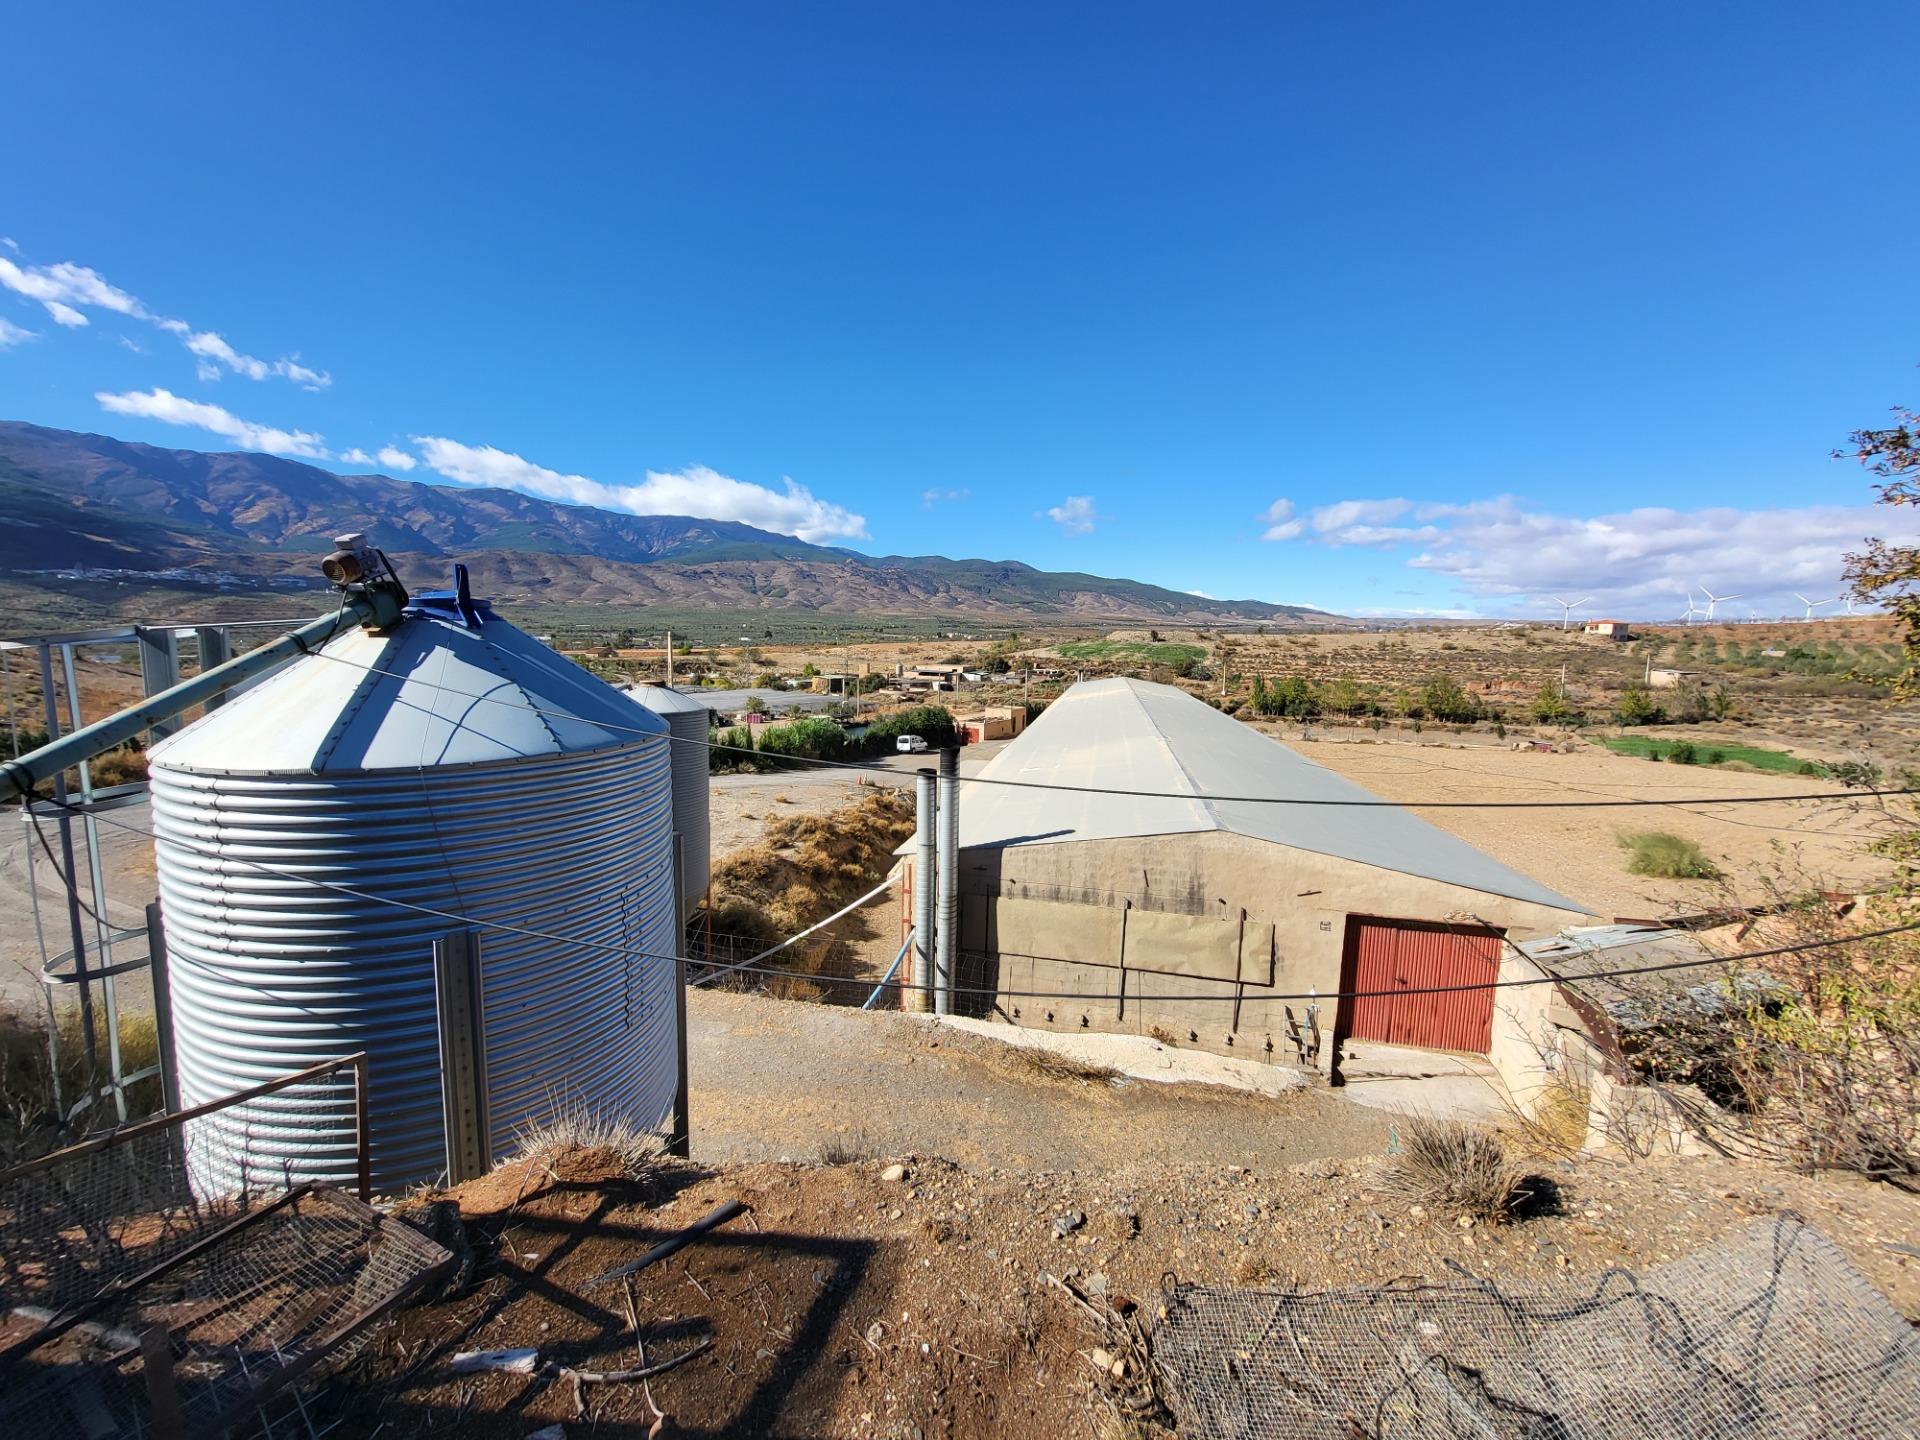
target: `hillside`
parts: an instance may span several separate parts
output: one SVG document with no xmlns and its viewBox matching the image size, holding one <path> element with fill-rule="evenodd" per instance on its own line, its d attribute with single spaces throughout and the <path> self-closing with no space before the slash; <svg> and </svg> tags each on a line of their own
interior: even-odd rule
<svg viewBox="0 0 1920 1440">
<path fill-rule="evenodd" d="M 680 609 L 817 611 L 821 613 L 1206 622 L 1326 619 L 1322 611 L 1262 602 L 1209 600 L 1130 580 L 1036 569 L 1018 562 L 880 555 L 815 545 L 739 523 L 680 516 L 638 516 L 548 501 L 506 490 L 438 485 L 380 475 L 345 475 L 268 455 L 175 450 L 14 422 L 0 422 L 0 500 L 15 523 L 0 531 L 0 577 L 19 579 L 61 570 L 114 571 L 118 581 L 217 586 L 225 591 L 278 589 L 313 577 L 313 559 L 340 533 L 362 529 L 412 576 L 436 575 L 454 558 L 468 563 L 485 592 L 524 603 L 656 605 Z"/>
</svg>

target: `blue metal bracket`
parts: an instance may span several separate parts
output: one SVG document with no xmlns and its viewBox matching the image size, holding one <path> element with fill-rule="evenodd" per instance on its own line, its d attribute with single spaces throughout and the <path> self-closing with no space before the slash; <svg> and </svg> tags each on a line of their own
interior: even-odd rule
<svg viewBox="0 0 1920 1440">
<path fill-rule="evenodd" d="M 460 625 L 471 630 L 479 630 L 492 613 L 487 601 L 476 601 L 471 597 L 468 569 L 464 563 L 455 563 L 452 568 L 453 587 L 447 590 L 417 592 L 406 610 L 410 612 Z"/>
</svg>

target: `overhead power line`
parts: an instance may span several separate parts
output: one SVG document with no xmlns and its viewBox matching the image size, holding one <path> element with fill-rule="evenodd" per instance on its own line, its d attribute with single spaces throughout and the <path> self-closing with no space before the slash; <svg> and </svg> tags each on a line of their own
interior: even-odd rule
<svg viewBox="0 0 1920 1440">
<path fill-rule="evenodd" d="M 648 951 L 637 947 L 479 918 L 378 894 L 171 837 L 165 843 L 198 855 L 367 901 L 442 919 L 458 927 L 505 933 L 670 965 L 705 963 L 693 957 Z M 1564 984 L 1737 964 L 1854 945 L 1920 930 L 1920 920 L 1824 940 L 1802 942 L 1731 955 L 1614 968 L 1564 978 Z M 1378 991 L 1319 991 L 1253 994 L 1226 992 L 1216 995 L 1130 993 L 1123 998 L 1134 1002 L 1207 1000 L 1226 1001 L 1318 1001 L 1396 997 L 1510 989 L 1563 982 L 1563 977 L 1549 974 L 1536 977 Z M 1003 998 L 1078 1001 L 1084 1004 L 1119 1002 L 1119 994 L 1003 990 L 997 987 L 954 987 L 954 994 Z M 736 973 L 792 978 L 793 972 L 747 962 L 729 968 Z M 158 841 L 154 831 L 99 813 L 96 821 Z M 879 987 L 900 991 L 927 989 L 909 982 L 890 981 Z M 229 979 L 220 968 L 193 961 L 203 972 Z M 774 950 L 801 937 L 796 935 Z M 67 806 L 77 814 L 82 807 Z"/>
<path fill-rule="evenodd" d="M 1782 795 L 1673 797 L 1654 799 L 1632 797 L 1534 801 L 1454 800 L 1396 802 L 1377 797 L 1347 798 L 1151 791 L 961 774 L 960 783 L 1072 793 L 1195 802 L 1290 805 L 1321 808 L 1409 808 L 1466 810 L 1587 809 L 1666 807 L 1693 805 L 1748 805 L 1916 795 L 1920 790 L 1912 787 L 1794 793 Z M 580 716 L 564 710 L 525 704 L 496 696 L 440 687 L 453 697 L 641 737 L 702 746 L 713 751 L 767 757 L 763 751 L 711 741 L 701 741 Z M 826 768 L 901 777 L 907 772 L 876 763 L 778 755 L 781 767 Z M 410 682 L 419 678 L 316 650 L 318 657 L 365 672 Z"/>
</svg>

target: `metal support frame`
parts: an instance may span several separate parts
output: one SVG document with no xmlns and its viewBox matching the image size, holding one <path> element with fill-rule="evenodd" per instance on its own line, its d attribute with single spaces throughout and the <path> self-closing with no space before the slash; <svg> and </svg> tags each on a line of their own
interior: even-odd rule
<svg viewBox="0 0 1920 1440">
<path fill-rule="evenodd" d="M 916 824 L 913 880 L 912 965 L 903 1008 L 922 1014 L 933 1010 L 933 986 L 937 880 L 936 783 L 933 772 L 922 770 L 916 775 Z"/>
<path fill-rule="evenodd" d="M 117 976 L 153 964 L 158 1006 L 163 958 L 158 932 L 148 924 L 146 956 L 116 959 L 114 948 L 140 939 L 140 927 L 116 928 L 108 918 L 108 888 L 95 812 L 140 799 L 145 783 L 104 788 L 95 785 L 89 760 L 143 734 L 157 740 L 177 730 L 180 716 L 197 704 L 210 707 L 334 633 L 355 624 L 380 626 L 396 619 L 406 596 L 393 585 L 352 586 L 333 614 L 303 622 L 278 620 L 172 625 L 132 625 L 0 641 L 0 680 L 10 678 L 12 650 L 37 652 L 47 744 L 34 751 L 0 757 L 0 802 L 20 797 L 23 824 L 33 829 L 51 819 L 53 828 L 45 850 L 38 835 L 27 834 L 24 849 L 35 934 L 49 1006 L 48 1048 L 62 1120 L 76 1120 L 104 1095 L 111 1098 L 117 1123 L 129 1121 L 128 1087 L 156 1072 L 150 1068 L 128 1073 L 119 1052 Z M 80 687 L 79 651 L 98 646 L 130 647 L 137 653 L 146 700 L 89 724 Z M 78 1004 L 88 1092 L 76 1098 L 59 1095 L 60 1058 L 54 995 L 65 991 Z M 56 955 L 45 931 L 36 874 L 50 854 L 65 896 L 69 949 Z M 199 674 L 180 681 L 180 639 L 190 635 L 198 646 Z M 235 658 L 234 634 L 246 630 L 270 631 L 276 638 Z M 40 784 L 52 789 L 52 803 L 29 798 Z M 9 725 L 16 724 L 10 687 L 6 695 Z M 88 862 L 84 888 L 78 859 L 83 847 Z M 70 773 L 78 776 L 77 795 L 68 782 Z"/>
<path fill-rule="evenodd" d="M 959 915 L 958 873 L 959 865 L 958 748 L 941 750 L 937 784 L 938 818 L 938 869 L 936 938 L 934 956 L 934 1011 L 939 1016 L 951 1015 L 953 1006 Z"/>
<path fill-rule="evenodd" d="M 453 930 L 434 942 L 433 953 L 448 1184 L 459 1184 L 485 1174 L 492 1166 L 486 1090 L 485 1035 L 482 994 L 480 937 L 477 929 Z"/>
<path fill-rule="evenodd" d="M 159 900 L 147 904 L 145 913 L 159 1065 L 164 1110 L 170 1113 L 181 1108 L 176 1055 L 174 1017 L 170 984 L 171 976 L 165 949 L 164 922 Z"/>
<path fill-rule="evenodd" d="M 667 1143 L 668 1154 L 689 1159 L 691 1135 L 688 1054 L 689 1043 L 687 1009 L 686 935 L 688 918 L 685 912 L 684 881 L 684 836 L 676 831 L 673 838 L 673 869 L 675 936 L 673 951 L 676 1053 L 676 1085 L 672 1115 L 672 1128 Z"/>
</svg>

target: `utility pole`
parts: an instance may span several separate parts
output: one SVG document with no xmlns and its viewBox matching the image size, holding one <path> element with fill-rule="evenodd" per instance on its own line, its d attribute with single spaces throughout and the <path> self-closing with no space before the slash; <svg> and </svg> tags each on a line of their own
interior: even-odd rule
<svg viewBox="0 0 1920 1440">
<path fill-rule="evenodd" d="M 666 684 L 670 688 L 673 682 L 673 632 L 669 629 L 666 634 Z"/>
</svg>

